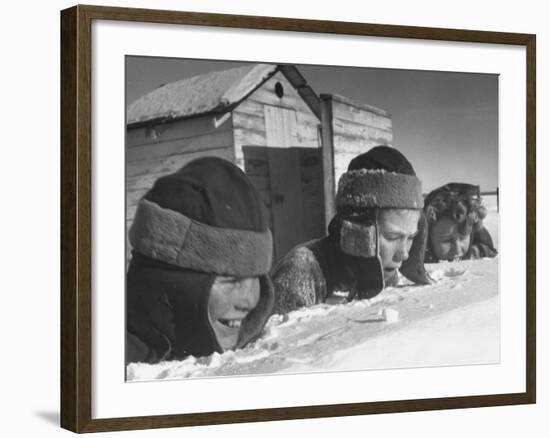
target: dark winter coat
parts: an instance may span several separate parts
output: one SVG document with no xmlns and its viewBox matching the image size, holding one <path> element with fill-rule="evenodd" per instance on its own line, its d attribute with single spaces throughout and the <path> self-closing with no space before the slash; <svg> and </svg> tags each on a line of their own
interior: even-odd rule
<svg viewBox="0 0 550 438">
<path fill-rule="evenodd" d="M 208 315 L 208 302 L 211 288 L 217 275 L 183 269 L 166 263 L 161 262 L 134 252 L 127 275 L 127 340 L 126 363 L 137 362 L 155 363 L 166 360 L 180 360 L 190 355 L 198 357 L 208 355 L 214 352 L 222 352 L 210 323 Z M 249 313 L 242 326 L 237 347 L 242 346 L 258 337 L 273 307 L 273 288 L 268 276 L 260 276 L 260 299 L 258 305 Z"/>
<path fill-rule="evenodd" d="M 374 266 L 368 266 L 375 261 L 367 259 L 362 259 L 345 254 L 333 242 L 329 236 L 302 244 L 296 247 L 283 257 L 272 272 L 273 283 L 276 293 L 274 313 L 283 313 L 324 302 L 336 291 L 348 292 L 348 299 L 360 295 L 358 288 L 359 283 L 368 281 L 370 275 L 372 284 L 380 283 L 382 279 Z M 371 288 L 363 297 L 369 298 L 377 294 L 379 290 Z M 391 285 L 393 280 L 385 284 Z"/>
</svg>

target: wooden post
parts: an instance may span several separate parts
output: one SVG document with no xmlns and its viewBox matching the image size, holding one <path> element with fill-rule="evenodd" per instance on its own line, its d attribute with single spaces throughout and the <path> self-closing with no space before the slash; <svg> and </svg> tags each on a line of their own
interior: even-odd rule
<svg viewBox="0 0 550 438">
<path fill-rule="evenodd" d="M 325 231 L 330 223 L 335 214 L 335 191 L 334 154 L 333 137 L 332 96 L 328 94 L 320 94 L 321 104 L 321 129 L 324 187 L 325 219 Z"/>
</svg>

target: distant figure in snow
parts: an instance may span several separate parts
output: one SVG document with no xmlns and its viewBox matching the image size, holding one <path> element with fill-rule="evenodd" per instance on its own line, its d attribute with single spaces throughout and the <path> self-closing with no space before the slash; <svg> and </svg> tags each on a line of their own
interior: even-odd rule
<svg viewBox="0 0 550 438">
<path fill-rule="evenodd" d="M 348 292 L 348 299 L 374 297 L 386 286 L 396 284 L 399 270 L 414 283 L 425 284 L 430 283 L 423 264 L 427 233 L 427 225 L 422 208 L 423 204 L 421 184 L 408 160 L 397 150 L 387 146 L 378 146 L 352 160 L 346 173 L 340 178 L 336 199 L 337 213 L 330 223 L 327 236 L 297 246 L 281 259 L 272 272 L 276 296 L 275 313 L 285 313 L 301 307 L 324 302 L 336 291 Z"/>
<path fill-rule="evenodd" d="M 482 202 L 479 186 L 462 183 L 449 183 L 434 190 L 426 196 L 424 209 L 429 225 L 429 235 L 426 256 L 426 262 L 435 262 L 441 260 L 452 260 L 475 259 L 485 257 L 495 257 L 497 253 L 490 234 L 483 225 L 483 220 L 488 213 Z"/>
<path fill-rule="evenodd" d="M 190 355 L 201 356 L 241 347 L 258 337 L 272 311 L 274 300 L 273 286 L 268 276 L 272 261 L 272 238 L 265 209 L 258 193 L 242 171 L 231 163 L 215 157 L 194 160 L 175 173 L 159 178 L 140 201 L 129 235 L 133 250 L 127 276 L 127 338 L 126 363 L 137 362 L 154 363 L 167 360 L 180 360 Z"/>
</svg>

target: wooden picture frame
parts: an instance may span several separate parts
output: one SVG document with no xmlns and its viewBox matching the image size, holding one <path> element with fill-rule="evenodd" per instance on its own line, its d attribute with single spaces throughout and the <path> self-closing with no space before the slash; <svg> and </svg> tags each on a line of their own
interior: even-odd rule
<svg viewBox="0 0 550 438">
<path fill-rule="evenodd" d="M 266 17 L 87 6 L 76 6 L 61 12 L 61 427 L 76 432 L 90 432 L 265 421 L 448 409 L 536 403 L 536 397 L 536 194 L 535 111 L 536 80 L 535 75 L 536 35 L 526 34 L 325 21 Z M 526 151 L 526 285 L 525 392 L 512 393 L 323 405 L 127 417 L 121 418 L 92 418 L 92 175 L 92 45 L 92 24 L 93 20 L 102 20 L 265 30 L 396 38 L 522 46 L 526 48 L 526 135 L 524 147 Z"/>
</svg>

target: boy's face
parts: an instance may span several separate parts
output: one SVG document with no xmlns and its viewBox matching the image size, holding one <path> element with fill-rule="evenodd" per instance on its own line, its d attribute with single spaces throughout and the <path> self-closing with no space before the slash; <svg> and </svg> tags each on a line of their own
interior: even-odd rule
<svg viewBox="0 0 550 438">
<path fill-rule="evenodd" d="M 242 322 L 251 310 L 255 308 L 258 303 L 260 296 L 260 285 L 259 278 L 244 278 L 226 277 L 218 276 L 214 282 L 210 293 L 208 305 L 208 311 L 210 322 L 219 343 L 223 350 L 233 349 L 237 344 L 240 329 Z"/>
<path fill-rule="evenodd" d="M 378 218 L 379 234 L 379 253 L 381 260 L 384 273 L 385 282 L 395 275 L 403 262 L 408 259 L 411 246 L 418 230 L 418 224 L 420 217 L 420 212 L 416 210 L 400 209 L 385 209 L 380 211 Z"/>
<path fill-rule="evenodd" d="M 440 260 L 447 260 L 451 261 L 461 258 L 468 250 L 470 243 L 470 235 L 464 235 L 459 232 L 458 224 L 449 218 L 445 217 L 437 221 L 434 225 L 430 227 L 429 238 L 434 255 Z"/>
</svg>

